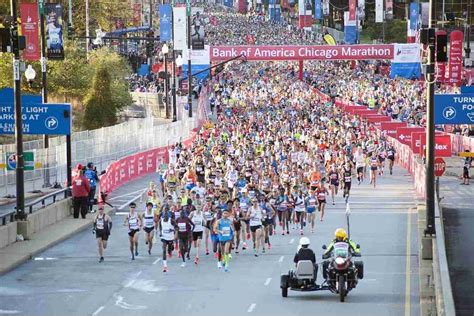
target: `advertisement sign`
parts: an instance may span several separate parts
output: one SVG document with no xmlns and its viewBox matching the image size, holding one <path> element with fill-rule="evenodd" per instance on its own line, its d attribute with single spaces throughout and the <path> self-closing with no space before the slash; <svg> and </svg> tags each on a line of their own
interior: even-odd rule
<svg viewBox="0 0 474 316">
<path fill-rule="evenodd" d="M 160 41 L 163 42 L 170 41 L 172 38 L 172 24 L 171 26 L 172 20 L 172 9 L 171 5 L 167 4 L 164 4 L 159 6 L 160 23 Z"/>
<path fill-rule="evenodd" d="M 330 0 L 323 0 L 322 8 L 323 12 L 324 17 L 325 16 L 328 16 L 330 14 L 329 1 Z"/>
<path fill-rule="evenodd" d="M 205 9 L 197 7 L 192 7 L 191 12 L 191 42 L 193 50 L 204 50 L 205 34 L 205 20 L 203 15 Z"/>
<path fill-rule="evenodd" d="M 429 25 L 429 2 L 422 2 L 421 5 L 421 27 L 423 28 L 427 28 Z"/>
<path fill-rule="evenodd" d="M 452 155 L 452 150 L 451 139 L 450 135 L 446 135 L 436 134 L 435 137 L 435 156 L 438 157 L 451 157 Z M 420 154 L 420 156 L 425 156 L 426 152 L 426 135 L 425 137 L 421 136 L 420 139 L 420 147 L 418 148 L 418 152 L 413 151 Z"/>
<path fill-rule="evenodd" d="M 387 116 L 381 115 L 370 115 L 366 117 L 366 118 L 369 123 L 372 123 L 376 125 L 377 126 L 381 126 L 381 123 L 384 122 L 391 122 L 391 118 Z"/>
<path fill-rule="evenodd" d="M 357 7 L 358 16 L 360 20 L 366 19 L 365 18 L 365 0 L 358 0 Z"/>
<path fill-rule="evenodd" d="M 24 166 L 24 170 L 27 171 L 31 171 L 35 169 L 34 152 L 26 151 L 24 153 L 23 151 Z M 12 152 L 7 152 L 6 155 L 6 166 L 7 170 L 11 171 L 16 170 L 17 162 L 17 157 L 16 153 Z"/>
<path fill-rule="evenodd" d="M 45 7 L 46 9 L 46 24 L 45 31 L 46 35 L 47 53 L 47 58 L 51 60 L 60 60 L 64 59 L 64 54 L 63 31 L 63 10 L 62 5 L 58 4 L 51 3 L 47 3 Z"/>
<path fill-rule="evenodd" d="M 463 51 L 462 47 L 463 43 L 463 31 L 451 31 L 450 38 L 449 56 L 448 69 L 448 76 L 447 83 L 452 85 L 461 86 L 463 64 L 462 60 L 463 56 Z"/>
<path fill-rule="evenodd" d="M 381 122 L 380 126 L 382 130 L 386 132 L 387 136 L 394 137 L 396 137 L 396 132 L 398 128 L 403 127 L 407 127 L 407 123 L 405 122 Z"/>
<path fill-rule="evenodd" d="M 385 18 L 388 20 L 392 20 L 393 18 L 393 0 L 386 0 L 385 5 L 386 5 L 385 14 Z"/>
<path fill-rule="evenodd" d="M 72 117 L 70 104 L 43 104 L 31 103 L 29 104 L 23 104 L 22 107 L 23 133 L 33 135 L 33 134 L 38 135 L 42 134 L 47 135 L 69 135 L 71 132 L 71 121 Z M 0 103 L 0 134 L 15 134 L 15 115 L 13 103 Z"/>
<path fill-rule="evenodd" d="M 405 145 L 411 146 L 412 138 L 412 133 L 417 132 L 424 132 L 426 128 L 420 127 L 400 127 L 396 129 L 396 134 L 395 138 Z"/>
<path fill-rule="evenodd" d="M 315 10 L 314 18 L 319 20 L 322 19 L 322 4 L 321 0 L 315 0 L 314 4 Z"/>
<path fill-rule="evenodd" d="M 375 5 L 376 14 L 375 21 L 377 23 L 383 23 L 384 19 L 383 4 L 383 0 L 376 0 Z"/>
<path fill-rule="evenodd" d="M 355 21 L 356 19 L 356 0 L 349 0 L 349 21 Z"/>
<path fill-rule="evenodd" d="M 20 3 L 20 14 L 22 22 L 21 25 L 22 33 L 26 39 L 26 47 L 22 55 L 24 60 L 33 61 L 37 61 L 40 59 L 39 34 L 39 21 L 38 8 L 36 3 Z"/>
<path fill-rule="evenodd" d="M 191 53 L 192 70 L 193 74 L 197 73 L 210 67 L 209 50 L 210 49 L 208 45 L 205 45 L 204 50 L 192 50 Z M 183 80 L 187 80 L 188 68 L 187 62 L 182 65 L 182 76 Z M 197 75 L 196 78 L 203 79 L 209 76 L 210 71 L 208 70 Z M 183 52 L 183 60 L 188 60 L 187 50 Z"/>
<path fill-rule="evenodd" d="M 435 124 L 474 124 L 474 94 L 436 94 L 434 98 L 435 110 Z"/>
<path fill-rule="evenodd" d="M 420 44 L 394 44 L 394 56 L 390 73 L 391 78 L 399 77 L 408 78 L 406 79 L 421 78 L 421 69 Z"/>
<path fill-rule="evenodd" d="M 186 7 L 173 7 L 173 31 L 174 49 L 179 50 L 187 50 L 187 26 Z"/>
<path fill-rule="evenodd" d="M 242 54 L 246 56 L 247 60 L 261 61 L 264 60 L 368 60 L 393 59 L 394 53 L 394 45 L 347 45 L 329 46 L 331 45 L 309 46 L 298 45 L 294 46 L 242 46 L 212 46 L 210 54 L 211 61 L 221 61 L 236 57 Z"/>
</svg>

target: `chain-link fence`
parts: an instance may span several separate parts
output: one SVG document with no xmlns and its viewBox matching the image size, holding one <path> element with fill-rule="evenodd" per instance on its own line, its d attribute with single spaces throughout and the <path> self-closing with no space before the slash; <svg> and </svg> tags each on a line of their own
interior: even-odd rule
<svg viewBox="0 0 474 316">
<path fill-rule="evenodd" d="M 79 163 L 84 164 L 92 162 L 96 165 L 99 172 L 104 169 L 112 162 L 125 156 L 152 148 L 164 146 L 177 142 L 188 137 L 192 129 L 196 127 L 196 118 L 187 118 L 171 124 L 163 120 L 152 118 L 137 119 L 113 126 L 95 130 L 72 133 L 72 167 Z M 66 136 L 50 138 L 49 149 L 44 149 L 44 144 L 42 140 L 24 142 L 24 151 L 34 151 L 35 161 L 40 163 L 41 167 L 31 171 L 25 171 L 25 189 L 29 191 L 41 188 L 45 182 L 45 179 L 49 172 L 49 183 L 59 182 L 63 186 L 66 180 Z M 14 194 L 15 172 L 3 170 L 0 176 L 0 194 Z M 17 152 L 14 144 L 0 145 L 0 161 L 5 163 L 7 152 Z"/>
</svg>

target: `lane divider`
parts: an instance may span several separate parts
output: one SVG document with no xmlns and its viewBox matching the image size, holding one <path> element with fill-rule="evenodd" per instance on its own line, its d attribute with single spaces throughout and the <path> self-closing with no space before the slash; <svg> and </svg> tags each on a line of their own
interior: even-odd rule
<svg viewBox="0 0 474 316">
<path fill-rule="evenodd" d="M 284 257 L 285 256 L 281 256 L 278 261 L 279 262 L 281 263 L 282 261 L 283 263 Z"/>
<path fill-rule="evenodd" d="M 270 278 L 267 278 L 264 284 L 266 286 L 268 286 L 272 279 L 273 278 L 268 277 Z"/>
<path fill-rule="evenodd" d="M 249 313 L 253 312 L 254 308 L 255 310 L 256 304 L 257 303 L 252 303 L 249 307 L 247 311 Z"/>
<path fill-rule="evenodd" d="M 105 307 L 106 306 L 101 306 L 91 315 L 93 316 L 97 316 Z"/>
</svg>

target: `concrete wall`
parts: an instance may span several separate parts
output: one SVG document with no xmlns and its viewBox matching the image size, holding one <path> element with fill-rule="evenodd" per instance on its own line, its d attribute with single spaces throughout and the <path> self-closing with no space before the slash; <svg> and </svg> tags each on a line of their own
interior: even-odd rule
<svg viewBox="0 0 474 316">
<path fill-rule="evenodd" d="M 0 226 L 0 249 L 9 245 L 10 244 L 14 243 L 16 241 L 17 231 L 17 222 L 11 222 L 6 225 Z"/>
<path fill-rule="evenodd" d="M 25 239 L 31 239 L 33 234 L 39 232 L 48 226 L 56 223 L 62 220 L 71 215 L 71 207 L 72 203 L 70 198 L 68 199 L 62 200 L 56 203 L 46 207 L 44 209 L 38 210 L 33 213 L 28 215 L 27 221 L 22 221 L 16 222 L 18 225 L 18 234 L 22 234 Z"/>
</svg>

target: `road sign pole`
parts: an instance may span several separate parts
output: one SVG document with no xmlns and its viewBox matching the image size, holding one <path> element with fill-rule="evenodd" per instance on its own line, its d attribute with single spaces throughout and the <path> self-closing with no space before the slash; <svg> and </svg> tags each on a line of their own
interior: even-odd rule
<svg viewBox="0 0 474 316">
<path fill-rule="evenodd" d="M 72 146 L 71 133 L 67 135 L 66 136 L 66 155 L 67 175 L 67 184 L 66 186 L 68 187 L 72 185 Z"/>
<path fill-rule="evenodd" d="M 26 219 L 26 214 L 24 211 L 24 205 L 25 201 L 24 196 L 24 169 L 23 146 L 23 131 L 21 97 L 21 84 L 20 61 L 19 34 L 18 33 L 17 8 L 17 0 L 11 0 L 10 2 L 11 12 L 13 20 L 11 25 L 12 39 L 12 47 L 14 56 L 13 59 L 14 93 L 15 115 L 15 134 L 17 154 L 16 183 L 16 217 L 18 220 L 22 220 Z"/>
<path fill-rule="evenodd" d="M 434 38 L 428 40 L 428 60 L 426 77 L 427 75 L 427 122 L 426 137 L 427 141 L 426 152 L 426 180 L 425 184 L 426 192 L 426 222 L 425 235 L 434 235 L 435 233 L 434 219 L 435 209 L 435 181 L 434 170 L 435 148 L 435 141 L 434 96 L 434 86 L 435 82 L 434 71 L 434 55 L 435 53 Z M 431 30 L 433 22 L 432 17 L 434 8 L 432 0 L 430 0 L 429 3 L 430 10 L 429 11 L 429 27 Z"/>
</svg>

